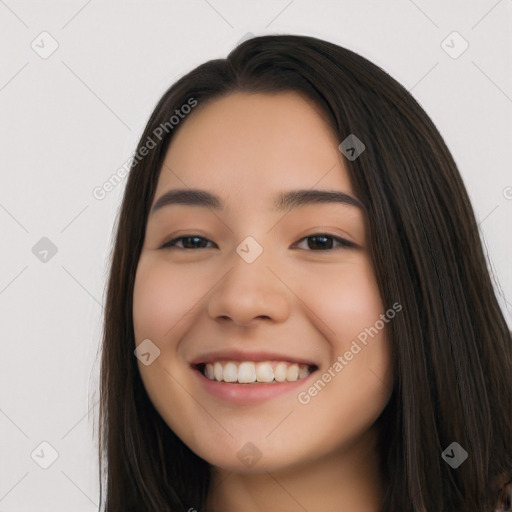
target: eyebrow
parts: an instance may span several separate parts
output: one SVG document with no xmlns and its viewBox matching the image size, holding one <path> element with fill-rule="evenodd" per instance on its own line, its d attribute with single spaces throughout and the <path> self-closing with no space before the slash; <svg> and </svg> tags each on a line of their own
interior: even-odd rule
<svg viewBox="0 0 512 512">
<path fill-rule="evenodd" d="M 274 207 L 276 211 L 285 212 L 308 205 L 323 203 L 334 203 L 348 205 L 364 210 L 362 203 L 354 197 L 346 193 L 340 191 L 318 190 L 311 189 L 307 190 L 294 190 L 285 192 L 278 194 L 274 200 Z M 155 203 L 151 210 L 150 215 L 166 206 L 178 204 L 192 206 L 198 206 L 220 211 L 224 209 L 224 201 L 218 196 L 205 190 L 197 189 L 175 189 L 164 193 Z"/>
</svg>

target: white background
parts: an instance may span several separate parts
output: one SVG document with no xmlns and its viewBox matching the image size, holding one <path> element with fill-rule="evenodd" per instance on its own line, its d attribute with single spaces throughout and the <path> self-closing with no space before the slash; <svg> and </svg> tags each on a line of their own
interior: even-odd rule
<svg viewBox="0 0 512 512">
<path fill-rule="evenodd" d="M 512 174 L 509 167 L 512 160 L 512 0 L 452 1 L 302 1 L 244 2 L 217 0 L 173 1 L 110 1 L 100 0 L 57 2 L 0 0 L 1 67 L 0 72 L 0 220 L 2 245 L 0 267 L 1 352 L 0 357 L 0 512 L 97 511 L 98 497 L 95 428 L 97 417 L 98 357 L 108 259 L 115 216 L 120 205 L 124 182 L 100 201 L 92 195 L 131 155 L 155 103 L 176 79 L 206 60 L 224 57 L 246 33 L 261 34 L 295 33 L 323 38 L 353 50 L 375 62 L 408 88 L 435 122 L 455 158 L 477 213 L 503 309 L 509 323 L 512 309 Z M 457 59 L 450 58 L 440 43 L 455 30 L 469 43 L 469 48 Z M 32 253 L 32 246 L 46 236 L 57 246 L 57 253 L 44 264 Z M 45 30 L 58 42 L 58 49 L 45 60 L 31 48 L 32 41 L 48 49 L 51 42 L 38 36 Z M 32 458 L 50 461 L 51 449 L 38 446 L 46 440 L 59 455 L 49 469 L 42 469 Z"/>
</svg>

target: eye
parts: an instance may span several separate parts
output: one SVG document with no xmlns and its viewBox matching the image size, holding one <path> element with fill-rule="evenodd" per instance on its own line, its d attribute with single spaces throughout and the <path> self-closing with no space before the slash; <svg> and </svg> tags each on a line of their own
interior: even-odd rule
<svg viewBox="0 0 512 512">
<path fill-rule="evenodd" d="M 315 233 L 317 234 L 310 235 L 300 240 L 299 243 L 305 240 L 310 240 L 308 246 L 318 253 L 318 251 L 335 250 L 345 248 L 357 248 L 358 245 L 343 238 L 333 235 L 321 233 Z M 338 247 L 333 247 L 334 242 L 338 244 Z"/>
<path fill-rule="evenodd" d="M 210 242 L 209 240 L 203 237 L 196 235 L 187 235 L 180 237 L 176 238 L 167 242 L 160 247 L 161 249 L 168 248 L 172 248 L 176 247 L 179 249 L 189 249 L 204 248 L 204 242 Z M 183 246 L 176 245 L 181 241 L 183 241 Z"/>
<path fill-rule="evenodd" d="M 340 237 L 333 235 L 321 233 L 317 233 L 303 238 L 296 243 L 300 243 L 306 240 L 309 240 L 308 246 L 310 250 L 316 251 L 326 251 L 344 248 L 358 248 L 357 244 Z M 206 246 L 211 241 L 204 237 L 192 234 L 176 238 L 167 242 L 160 247 L 160 249 L 168 248 L 189 249 L 187 250 L 210 248 Z M 334 244 L 338 244 L 338 247 L 333 247 Z"/>
</svg>

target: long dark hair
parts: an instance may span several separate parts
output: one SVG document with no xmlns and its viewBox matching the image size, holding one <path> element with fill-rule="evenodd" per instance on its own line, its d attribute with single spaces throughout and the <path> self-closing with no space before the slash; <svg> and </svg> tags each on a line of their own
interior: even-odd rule
<svg viewBox="0 0 512 512">
<path fill-rule="evenodd" d="M 226 59 L 211 60 L 195 68 L 171 86 L 156 105 L 138 145 L 137 155 L 150 138 L 157 144 L 143 158 L 132 163 L 117 224 L 107 291 L 102 350 L 99 431 L 100 497 L 106 512 L 153 512 L 203 510 L 210 487 L 210 465 L 187 448 L 162 419 L 150 401 L 140 377 L 135 356 L 132 305 L 135 274 L 144 239 L 146 222 L 167 148 L 179 126 L 168 123 L 175 110 L 196 100 L 198 111 L 209 102 L 236 91 L 251 93 L 300 92 L 322 111 L 340 142 L 353 133 L 367 146 L 358 159 L 345 161 L 355 192 L 366 208 L 371 256 L 384 308 L 399 300 L 404 310 L 388 326 L 397 373 L 391 398 L 378 420 L 380 427 L 380 461 L 386 490 L 381 512 L 486 512 L 497 506 L 498 496 L 512 479 L 512 340 L 490 279 L 475 217 L 457 167 L 438 130 L 409 92 L 377 66 L 353 52 L 317 38 L 293 35 L 270 35 L 249 39 L 235 48 Z M 455 470 L 443 460 L 442 452 L 455 441 L 469 454 L 467 460 Z"/>
</svg>

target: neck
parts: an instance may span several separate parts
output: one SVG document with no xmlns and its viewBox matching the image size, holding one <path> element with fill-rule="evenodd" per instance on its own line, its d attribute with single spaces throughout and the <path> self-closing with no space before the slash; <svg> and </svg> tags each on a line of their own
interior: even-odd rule
<svg viewBox="0 0 512 512">
<path fill-rule="evenodd" d="M 376 430 L 369 430 L 360 440 L 349 448 L 344 448 L 320 458 L 308 461 L 296 466 L 254 474 L 238 474 L 219 468 L 212 468 L 212 484 L 206 510 L 210 512 L 261 512 L 271 510 L 284 510 L 291 512 L 337 510 L 345 512 L 379 512 L 383 496 L 383 488 L 376 449 Z"/>
</svg>

